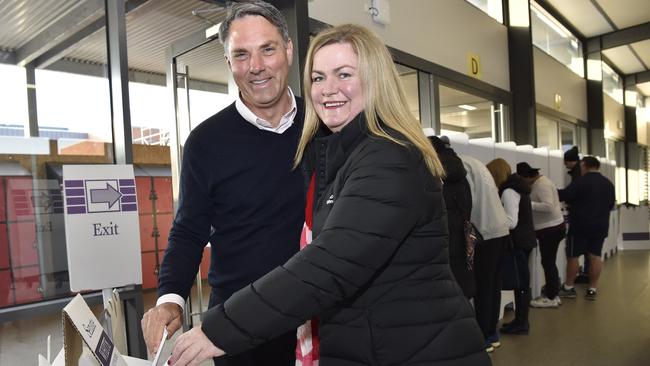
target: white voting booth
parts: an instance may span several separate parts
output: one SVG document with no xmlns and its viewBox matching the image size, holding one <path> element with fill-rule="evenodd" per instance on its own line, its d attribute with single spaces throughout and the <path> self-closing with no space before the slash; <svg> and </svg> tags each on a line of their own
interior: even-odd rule
<svg viewBox="0 0 650 366">
<path fill-rule="evenodd" d="M 530 145 L 517 145 L 513 142 L 495 143 L 492 138 L 469 139 L 465 133 L 454 132 L 447 135 L 452 148 L 459 154 L 472 156 L 485 164 L 498 157 L 503 159 L 509 163 L 513 172 L 516 172 L 516 164 L 520 162 L 528 162 L 532 167 L 540 168 L 540 173 L 546 176 L 560 189 L 566 187 L 570 182 L 564 163 L 562 150 L 550 150 L 546 147 L 536 148 Z M 539 249 L 535 248 L 531 254 L 530 259 L 531 285 L 533 297 L 539 296 L 545 282 Z M 609 235 L 603 248 L 603 254 L 611 254 L 616 250 L 619 234 L 618 214 L 612 210 L 610 221 Z M 565 241 L 563 240 L 558 248 L 556 264 L 558 268 L 561 281 L 565 280 L 566 257 L 565 252 Z M 601 171 L 610 181 L 615 182 L 616 162 L 607 160 L 599 157 L 601 164 Z M 512 302 L 514 298 L 512 291 L 502 291 L 502 305 Z M 503 317 L 503 305 L 501 315 Z"/>
</svg>

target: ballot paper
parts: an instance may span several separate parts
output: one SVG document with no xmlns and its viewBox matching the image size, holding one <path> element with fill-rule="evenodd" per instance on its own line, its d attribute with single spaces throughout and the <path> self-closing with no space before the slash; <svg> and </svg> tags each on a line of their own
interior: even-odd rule
<svg viewBox="0 0 650 366">
<path fill-rule="evenodd" d="M 159 343 L 158 349 L 156 353 L 155 357 L 152 363 L 152 366 L 160 366 L 167 365 L 166 359 L 162 357 L 162 359 L 166 361 L 161 361 L 161 357 L 163 349 L 165 345 L 168 335 L 168 331 L 166 327 L 165 327 L 163 332 L 162 337 Z"/>
</svg>

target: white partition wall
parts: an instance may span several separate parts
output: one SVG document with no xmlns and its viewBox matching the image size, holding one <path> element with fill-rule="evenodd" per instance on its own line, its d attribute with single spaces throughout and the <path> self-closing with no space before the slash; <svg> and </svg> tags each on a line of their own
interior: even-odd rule
<svg viewBox="0 0 650 366">
<path fill-rule="evenodd" d="M 517 145 L 513 142 L 504 142 L 500 143 L 495 143 L 495 158 L 501 158 L 508 162 L 510 166 L 513 173 L 514 173 L 516 169 L 517 157 Z"/>
<path fill-rule="evenodd" d="M 469 140 L 468 136 L 464 133 L 458 132 L 450 133 L 446 135 L 449 138 L 451 147 L 457 154 L 470 155 L 469 150 L 468 143 L 469 145 Z"/>
<path fill-rule="evenodd" d="M 476 139 L 470 139 L 468 146 L 468 155 L 474 157 L 482 162 L 486 164 L 495 158 L 495 144 L 493 138 L 480 138 Z"/>
</svg>

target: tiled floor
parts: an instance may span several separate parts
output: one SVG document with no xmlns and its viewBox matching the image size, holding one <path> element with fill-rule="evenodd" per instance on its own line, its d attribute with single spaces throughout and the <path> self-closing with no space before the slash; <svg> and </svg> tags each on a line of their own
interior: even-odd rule
<svg viewBox="0 0 650 366">
<path fill-rule="evenodd" d="M 565 365 L 578 366 L 650 366 L 650 251 L 620 251 L 605 263 L 598 290 L 598 299 L 594 302 L 584 299 L 586 285 L 576 285 L 579 296 L 575 299 L 563 299 L 563 304 L 557 309 L 530 309 L 530 334 L 526 336 L 501 335 L 502 346 L 492 353 L 493 366 L 525 365 L 530 366 L 561 366 Z M 513 316 L 509 313 L 504 319 L 508 320 Z"/>
<path fill-rule="evenodd" d="M 501 336 L 502 346 L 491 355 L 494 366 L 514 366 L 518 365 L 535 366 L 584 366 L 641 366 L 650 365 L 650 251 L 620 252 L 605 262 L 597 301 L 593 302 L 584 299 L 584 287 L 578 287 L 580 296 L 575 300 L 565 299 L 560 309 L 530 309 L 531 330 L 529 336 Z M 0 324 L 0 366 L 37 365 L 37 353 L 45 354 L 47 334 L 52 334 L 52 350 L 54 354 L 62 348 L 61 314 L 50 314 L 36 318 Z M 144 298 L 145 308 L 152 306 L 155 301 L 155 292 L 148 292 Z M 212 365 L 211 360 L 202 366 Z"/>
</svg>

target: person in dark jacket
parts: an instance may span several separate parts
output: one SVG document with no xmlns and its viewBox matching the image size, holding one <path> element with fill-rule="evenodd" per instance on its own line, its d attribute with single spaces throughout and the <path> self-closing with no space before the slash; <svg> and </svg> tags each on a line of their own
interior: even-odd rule
<svg viewBox="0 0 650 366">
<path fill-rule="evenodd" d="M 307 55 L 303 89 L 307 90 L 305 126 L 296 156 L 296 165 L 301 162 L 313 201 L 313 241 L 283 265 L 236 293 L 225 303 L 205 312 L 202 325 L 180 336 L 173 351 L 172 364 L 182 365 L 225 353 L 235 354 L 265 342 L 316 317 L 320 365 L 490 365 L 490 360 L 483 347 L 483 340 L 469 304 L 453 277 L 448 262 L 448 233 L 441 186 L 442 166 L 415 118 L 410 113 L 397 71 L 388 51 L 379 38 L 361 26 L 342 25 L 325 30 L 314 38 Z"/>
<path fill-rule="evenodd" d="M 602 261 L 601 256 L 603 243 L 608 234 L 610 214 L 615 204 L 615 190 L 613 184 L 599 172 L 600 162 L 594 156 L 585 156 L 580 162 L 582 177 L 574 181 L 565 189 L 558 191 L 560 200 L 566 202 L 571 205 L 569 234 L 566 247 L 567 263 L 566 281 L 560 290 L 560 295 L 569 298 L 576 298 L 576 293 L 573 286 L 578 270 L 578 257 L 583 254 L 589 259 L 589 288 L 586 293 L 586 299 L 595 300 L 597 286 L 602 267 Z"/>
<path fill-rule="evenodd" d="M 564 154 L 563 158 L 565 167 L 568 169 L 568 173 L 570 177 L 572 182 L 581 176 L 580 167 L 579 160 L 580 162 L 578 146 L 574 146 L 567 150 Z"/>
<path fill-rule="evenodd" d="M 515 317 L 513 321 L 503 325 L 500 331 L 506 334 L 528 334 L 529 329 L 528 312 L 531 298 L 530 291 L 530 282 L 529 259 L 530 253 L 537 243 L 534 230 L 532 208 L 530 197 L 531 188 L 518 174 L 511 174 L 511 167 L 505 160 L 498 158 L 487 164 L 487 168 L 492 174 L 499 189 L 501 199 L 505 209 L 513 245 L 512 256 L 514 260 L 515 276 L 514 286 L 515 304 Z"/>
<path fill-rule="evenodd" d="M 472 199 L 470 187 L 466 177 L 467 173 L 461 160 L 449 144 L 436 136 L 429 137 L 446 173 L 443 179 L 443 195 L 447 211 L 449 234 L 449 249 L 450 265 L 453 273 L 465 296 L 469 299 L 473 297 L 476 291 L 476 285 L 472 268 L 467 265 L 467 258 L 464 221 L 470 221 L 472 206 Z"/>
</svg>

